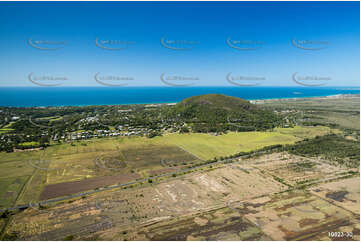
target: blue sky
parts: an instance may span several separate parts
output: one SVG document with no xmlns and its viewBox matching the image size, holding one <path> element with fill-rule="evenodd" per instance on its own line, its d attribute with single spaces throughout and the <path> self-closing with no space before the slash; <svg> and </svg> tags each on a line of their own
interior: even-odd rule
<svg viewBox="0 0 361 242">
<path fill-rule="evenodd" d="M 297 86 L 292 80 L 292 75 L 296 74 L 299 78 L 313 77 L 326 78 L 328 86 L 359 86 L 360 70 L 360 2 L 183 2 L 0 2 L 0 86 L 36 86 L 29 78 L 40 80 L 43 76 L 67 79 L 57 82 L 64 86 L 99 86 L 94 77 L 96 73 L 107 83 L 115 84 L 124 82 L 131 86 L 163 86 L 160 76 L 194 78 L 192 81 L 170 81 L 178 84 L 191 83 L 203 86 L 231 86 L 226 77 L 229 73 L 236 81 L 252 83 L 252 78 L 257 78 L 262 86 Z M 109 77 L 128 78 L 119 82 L 110 80 Z M 169 48 L 164 47 L 161 43 L 162 37 Z M 105 48 L 124 48 L 120 50 L 110 50 Z M 43 50 L 57 47 L 63 47 L 56 50 Z M 257 47 L 252 50 L 241 50 L 236 47 L 247 49 Z M 53 83 L 45 78 L 44 84 Z M 96 38 L 101 47 L 95 44 Z"/>
</svg>

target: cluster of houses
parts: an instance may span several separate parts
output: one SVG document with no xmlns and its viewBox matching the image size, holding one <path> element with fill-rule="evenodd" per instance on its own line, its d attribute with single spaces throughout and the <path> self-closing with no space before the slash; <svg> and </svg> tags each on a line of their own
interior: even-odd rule
<svg viewBox="0 0 361 242">
<path fill-rule="evenodd" d="M 128 127 L 118 126 L 117 129 L 113 130 L 103 130 L 87 131 L 73 132 L 66 135 L 61 136 L 57 134 L 56 134 L 52 137 L 53 141 L 58 141 L 60 140 L 65 141 L 69 141 L 82 140 L 94 138 L 110 137 L 121 136 L 145 136 L 152 132 L 157 131 L 152 129 L 141 127 Z M 165 128 L 163 128 L 162 131 L 165 131 Z M 123 126 L 127 126 L 129 125 L 125 125 Z"/>
<path fill-rule="evenodd" d="M 130 109 L 126 110 L 117 110 L 122 113 L 128 113 L 121 118 L 121 119 L 129 124 L 126 124 L 111 127 L 101 122 L 99 115 L 84 118 L 78 121 L 78 127 L 71 130 L 56 130 L 44 129 L 35 135 L 38 135 L 50 137 L 50 140 L 54 142 L 70 142 L 80 140 L 85 140 L 95 138 L 125 136 L 148 136 L 150 137 L 156 133 L 173 132 L 180 130 L 181 126 L 179 124 L 172 121 L 167 121 L 163 120 L 154 127 L 145 125 L 141 126 L 138 126 L 130 124 L 131 115 L 128 114 L 133 110 Z M 0 142 L 6 144 L 13 143 L 13 138 L 20 134 L 3 132 L 5 133 L 0 134 Z M 11 113 L 6 119 L 7 122 L 16 122 L 22 118 Z M 99 124 L 97 130 L 90 130 L 85 127 L 93 123 Z M 158 103 L 153 105 L 147 105 L 145 109 L 151 109 L 158 106 Z M 25 134 L 27 138 L 34 135 Z M 167 104 L 171 106 L 175 104 Z M 47 127 L 46 124 L 42 127 Z M 0 112 L 4 112 L 1 109 Z"/>
</svg>

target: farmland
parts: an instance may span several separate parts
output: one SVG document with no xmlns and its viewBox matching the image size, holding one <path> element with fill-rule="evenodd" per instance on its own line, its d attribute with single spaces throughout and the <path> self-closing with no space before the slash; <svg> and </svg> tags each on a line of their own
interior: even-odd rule
<svg viewBox="0 0 361 242">
<path fill-rule="evenodd" d="M 42 240 L 60 240 L 69 237 L 82 240 L 98 239 L 107 240 L 227 240 L 267 239 L 280 240 L 297 240 L 302 239 L 327 240 L 329 231 L 342 231 L 352 233 L 353 237 L 348 239 L 359 240 L 359 219 L 358 210 L 359 200 L 356 196 L 359 192 L 358 173 L 353 173 L 347 168 L 335 167 L 320 160 L 307 158 L 307 162 L 315 163 L 318 169 L 295 169 L 295 167 L 304 167 L 305 158 L 283 153 L 274 153 L 255 158 L 242 159 L 235 163 L 219 165 L 182 176 L 128 188 L 102 192 L 79 199 L 66 201 L 50 206 L 30 208 L 13 216 L 6 233 L 23 239 Z M 343 186 L 351 186 L 343 200 L 329 195 L 344 190 Z M 289 163 L 281 173 L 273 165 L 276 161 L 280 168 L 282 163 Z M 304 183 L 305 179 L 313 184 L 307 188 L 299 188 L 300 181 Z"/>
<path fill-rule="evenodd" d="M 300 125 L 289 127 L 278 127 L 263 131 L 213 133 L 169 132 L 153 137 L 139 136 L 96 138 L 65 143 L 55 143 L 45 148 L 1 154 L 0 167 L 1 209 L 24 204 L 28 207 L 2 213 L 0 221 L 3 230 L 1 235 L 3 240 L 19 239 L 24 240 L 328 240 L 332 239 L 359 240 L 359 221 L 359 158 L 355 154 L 359 152 L 358 130 L 347 126 L 345 121 L 333 126 L 327 122 L 316 125 L 301 125 L 305 117 L 296 112 L 295 122 Z M 329 232 L 344 232 L 343 238 L 334 238 Z M 60 199 L 47 203 L 37 204 L 48 199 Z M 276 109 L 279 103 L 272 101 Z M 288 105 L 286 110 L 293 110 Z M 325 109 L 330 107 L 320 105 Z"/>
<path fill-rule="evenodd" d="M 54 145 L 43 150 L 11 153 L 3 153 L 0 165 L 1 169 L 0 173 L 4 186 L 9 186 L 9 190 L 4 187 L 4 191 L 9 191 L 12 195 L 2 207 L 6 207 L 15 202 L 15 194 L 19 194 L 22 186 L 10 186 L 11 182 L 15 177 L 28 182 L 15 203 L 20 204 L 36 201 L 40 198 L 44 199 L 53 198 L 55 194 L 62 195 L 84 191 L 118 183 L 122 181 L 130 181 L 140 177 L 146 177 L 171 171 L 217 157 L 227 156 L 244 151 L 249 151 L 275 144 L 291 144 L 305 137 L 312 137 L 338 131 L 325 127 L 320 126 L 305 128 L 301 127 L 289 128 L 280 128 L 271 132 L 232 132 L 222 135 L 216 136 L 209 134 L 190 133 L 186 134 L 169 134 L 151 139 L 144 137 L 125 137 L 102 139 L 96 139 L 68 144 Z M 56 193 L 51 193 L 52 189 L 58 190 Z M 60 193 L 58 187 L 62 188 Z M 100 177 L 107 177 L 101 180 Z"/>
</svg>

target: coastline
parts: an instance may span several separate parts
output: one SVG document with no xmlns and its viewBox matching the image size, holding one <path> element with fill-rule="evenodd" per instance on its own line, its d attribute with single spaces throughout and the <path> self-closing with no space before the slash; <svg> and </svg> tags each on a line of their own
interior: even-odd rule
<svg viewBox="0 0 361 242">
<path fill-rule="evenodd" d="M 111 104 L 93 104 L 85 105 L 81 104 L 77 105 L 51 105 L 45 106 L 47 105 L 31 106 L 8 106 L 4 105 L 4 106 L 0 105 L 0 108 L 37 108 L 41 109 L 48 108 L 56 108 L 56 109 L 76 107 L 88 107 L 115 106 L 126 106 L 139 105 L 143 105 L 147 107 L 154 107 L 166 105 L 170 106 L 175 105 L 180 102 L 151 102 L 145 103 L 139 102 L 141 103 L 133 103 Z M 353 98 L 360 97 L 360 94 L 348 93 L 344 93 L 342 94 L 320 95 L 310 96 L 288 97 L 284 97 L 256 99 L 251 99 L 245 98 L 243 99 L 255 104 L 260 104 L 268 102 L 287 101 L 305 100 L 314 99 L 334 99 L 349 98 Z M 223 93 L 218 93 L 221 94 Z M 226 95 L 228 94 L 223 94 Z M 230 96 L 232 95 L 227 95 Z"/>
<path fill-rule="evenodd" d="M 275 98 L 259 99 L 247 100 L 254 104 L 259 104 L 267 102 L 278 101 L 292 101 L 303 100 L 308 99 L 306 100 L 313 99 L 336 99 L 353 98 L 360 97 L 360 94 L 338 94 L 334 95 L 318 96 L 307 97 L 303 97 L 287 98 Z"/>
<path fill-rule="evenodd" d="M 360 94 L 334 94 L 336 95 L 317 96 L 307 97 L 303 97 L 287 98 L 289 97 L 281 98 L 275 98 L 255 99 L 244 99 L 254 104 L 258 104 L 266 102 L 279 101 L 294 101 L 307 99 L 336 99 L 353 98 L 360 97 Z M 166 105 L 175 105 L 178 103 L 176 102 L 172 103 L 152 103 L 140 104 L 143 105 L 155 106 Z M 113 106 L 119 106 L 117 105 L 110 105 Z M 131 104 L 126 104 L 129 105 L 133 105 Z M 124 104 L 119 104 L 122 105 Z"/>
</svg>

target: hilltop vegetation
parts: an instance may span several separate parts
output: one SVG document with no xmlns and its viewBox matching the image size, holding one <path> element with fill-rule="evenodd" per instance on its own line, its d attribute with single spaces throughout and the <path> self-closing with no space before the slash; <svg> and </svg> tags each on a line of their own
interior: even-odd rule
<svg viewBox="0 0 361 242">
<path fill-rule="evenodd" d="M 151 138 L 168 133 L 187 133 L 191 132 L 202 133 L 224 133 L 228 131 L 265 131 L 281 125 L 284 119 L 272 111 L 260 108 L 243 99 L 217 94 L 210 94 L 188 98 L 174 106 L 165 104 L 139 105 L 96 106 L 76 107 L 22 108 L 2 108 L 0 115 L 0 151 L 12 152 L 16 149 L 44 148 L 55 143 L 65 142 L 110 136 L 143 136 Z"/>
<path fill-rule="evenodd" d="M 270 129 L 275 127 L 281 123 L 280 117 L 268 110 L 259 108 L 255 105 L 243 99 L 219 94 L 207 94 L 209 95 L 194 96 L 186 99 L 174 106 L 172 112 L 180 117 L 192 123 L 192 130 L 195 132 L 220 132 L 228 130 L 245 131 L 258 131 Z"/>
<path fill-rule="evenodd" d="M 250 102 L 240 98 L 228 96 L 220 94 L 209 94 L 207 95 L 203 95 L 190 97 L 185 99 L 176 105 L 176 107 L 182 106 L 185 107 L 195 107 L 200 108 L 197 110 L 210 110 L 210 111 L 219 109 L 223 109 L 229 111 L 238 112 L 242 112 L 246 110 L 255 110 L 257 109 L 256 105 L 250 103 Z"/>
<path fill-rule="evenodd" d="M 228 240 L 256 239 L 269 233 L 274 240 L 302 240 L 307 233 L 329 232 L 329 224 L 340 221 L 335 227 L 336 231 L 353 217 L 349 211 L 359 215 L 359 173 L 352 168 L 359 166 L 359 138 L 356 132 L 351 135 L 343 130 L 318 125 L 299 126 L 305 118 L 305 112 L 291 106 L 280 108 L 261 107 L 241 99 L 214 94 L 189 98 L 176 105 L 147 105 L 95 107 L 91 109 L 76 108 L 74 113 L 64 116 L 60 112 L 70 112 L 71 107 L 52 112 L 50 108 L 35 110 L 31 118 L 15 109 L 2 117 L 12 117 L 12 122 L 4 118 L 3 141 L 19 136 L 17 147 L 42 145 L 29 134 L 49 137 L 49 146 L 26 152 L 1 153 L 0 168 L 0 208 L 5 210 L 0 218 L 0 239 L 7 240 L 166 240 Z M 355 232 L 359 223 L 357 216 L 346 229 Z M 341 197 L 345 202 L 330 203 L 326 198 Z M 3 209 L 17 205 L 25 205 L 14 212 Z M 44 203 L 44 200 L 57 198 L 57 203 Z M 232 130 L 245 131 L 251 127 L 253 132 L 229 132 Z M 284 223 L 285 213 L 292 223 Z M 319 214 L 322 219 L 314 220 L 314 214 Z M 159 133 L 150 138 L 149 131 Z M 269 224 L 269 217 L 277 218 Z M 43 203 L 37 207 L 39 200 Z"/>
</svg>

